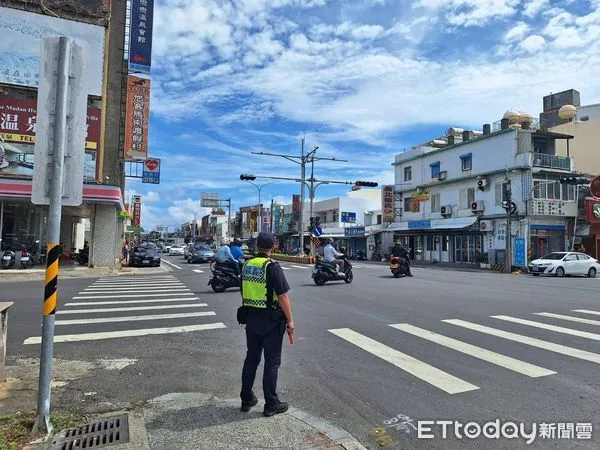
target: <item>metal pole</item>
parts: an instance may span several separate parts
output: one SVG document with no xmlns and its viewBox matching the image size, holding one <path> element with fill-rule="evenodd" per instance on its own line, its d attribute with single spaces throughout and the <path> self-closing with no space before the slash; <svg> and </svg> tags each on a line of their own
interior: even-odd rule
<svg viewBox="0 0 600 450">
<path fill-rule="evenodd" d="M 261 195 L 261 191 L 262 187 L 258 187 L 258 207 L 259 209 L 258 216 L 257 233 L 260 233 L 262 230 L 262 212 Z"/>
<path fill-rule="evenodd" d="M 313 216 L 313 212 L 314 194 L 315 190 L 314 183 L 314 151 L 311 160 L 311 175 L 309 192 L 310 202 L 310 218 L 314 217 Z M 311 256 L 315 256 L 315 247 L 314 242 L 311 238 L 310 253 Z"/>
<path fill-rule="evenodd" d="M 274 215 L 274 199 L 271 200 L 270 219 L 270 226 L 269 228 L 271 233 L 275 232 L 274 231 L 273 221 Z"/>
<path fill-rule="evenodd" d="M 304 255 L 304 213 L 305 191 L 305 177 L 306 161 L 304 155 L 304 146 L 305 140 L 303 136 L 301 143 L 301 183 L 300 214 L 299 237 L 299 248 L 300 254 Z"/>
<path fill-rule="evenodd" d="M 0 202 L 0 249 L 2 249 L 3 235 L 4 214 L 4 202 L 2 199 Z"/>
<path fill-rule="evenodd" d="M 45 281 L 45 293 L 43 307 L 43 321 L 40 366 L 37 411 L 37 418 L 34 427 L 34 431 L 41 431 L 50 434 L 52 429 L 50 421 L 50 404 L 55 317 L 57 298 L 57 284 L 58 280 L 60 231 L 61 217 L 64 163 L 66 143 L 68 100 L 68 90 L 71 53 L 71 41 L 65 37 L 60 37 L 59 44 L 56 89 L 56 103 L 54 129 L 54 134 L 52 154 L 52 178 L 49 188 L 48 237 L 47 263 Z"/>
<path fill-rule="evenodd" d="M 577 223 L 579 212 L 579 185 L 577 184 L 575 185 L 576 193 L 576 217 L 575 215 L 573 234 L 571 244 L 571 251 L 574 251 L 575 239 L 577 228 Z"/>
<path fill-rule="evenodd" d="M 227 236 L 230 240 L 232 235 L 231 230 L 231 198 L 229 198 L 228 201 L 228 219 Z"/>
<path fill-rule="evenodd" d="M 512 251 L 511 242 L 511 214 L 512 192 L 511 184 L 510 180 L 507 180 L 508 184 L 507 193 L 507 225 L 505 259 L 505 273 L 511 273 L 512 265 L 512 260 L 511 249 Z"/>
</svg>

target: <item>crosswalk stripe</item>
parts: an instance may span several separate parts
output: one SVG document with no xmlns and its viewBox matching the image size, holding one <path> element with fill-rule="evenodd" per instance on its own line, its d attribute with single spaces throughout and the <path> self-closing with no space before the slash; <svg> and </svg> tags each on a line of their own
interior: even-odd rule
<svg viewBox="0 0 600 450">
<path fill-rule="evenodd" d="M 304 269 L 304 270 L 308 269 L 307 267 L 295 265 L 291 265 L 291 267 L 302 269 Z"/>
<path fill-rule="evenodd" d="M 90 286 L 106 287 L 117 286 L 131 287 L 142 286 L 150 286 L 179 285 L 184 284 L 177 280 L 171 280 L 173 281 L 153 282 L 146 282 L 124 283 L 116 283 L 118 282 L 110 283 L 94 283 Z"/>
<path fill-rule="evenodd" d="M 571 316 L 567 316 L 565 315 L 543 312 L 541 313 L 533 313 L 536 315 L 560 319 L 581 323 L 593 325 L 600 325 L 600 321 L 596 320 L 582 318 Z"/>
<path fill-rule="evenodd" d="M 155 299 L 131 300 L 98 301 L 100 302 L 92 301 L 94 302 L 83 302 L 67 303 L 64 305 L 65 307 L 74 306 L 83 306 L 106 305 L 114 304 L 123 305 L 132 304 L 155 303 L 180 302 L 181 301 L 194 301 L 200 299 L 197 297 L 189 297 L 184 298 L 178 297 L 177 298 L 161 299 L 163 298 Z"/>
<path fill-rule="evenodd" d="M 78 294 L 101 294 L 108 293 L 121 294 L 144 293 L 154 293 L 158 291 L 162 291 L 167 295 L 171 292 L 178 292 L 191 291 L 191 289 L 183 287 L 181 288 L 177 288 L 161 289 L 139 289 L 131 291 L 131 290 L 114 289 L 108 290 L 86 289 Z"/>
<path fill-rule="evenodd" d="M 600 311 L 587 310 L 583 309 L 577 309 L 572 311 L 577 312 L 588 314 L 595 315 L 600 315 Z"/>
<path fill-rule="evenodd" d="M 103 287 L 101 288 L 91 286 L 85 289 L 84 292 L 108 292 L 106 293 L 115 292 L 126 292 L 135 293 L 136 291 L 143 292 L 148 292 L 141 289 L 152 289 L 152 292 L 156 292 L 173 290 L 180 289 L 184 289 L 187 287 L 184 285 L 178 285 L 176 286 L 154 286 L 156 287 L 148 286 L 144 286 L 133 288 L 112 287 L 108 288 Z"/>
<path fill-rule="evenodd" d="M 58 335 L 54 337 L 54 342 L 58 343 L 82 341 L 97 340 L 128 337 L 136 337 L 150 335 L 170 334 L 191 332 L 215 329 L 226 328 L 223 323 L 214 323 L 210 324 L 206 324 L 185 326 L 129 330 L 105 332 L 64 335 Z M 30 337 L 24 341 L 24 345 L 38 344 L 42 341 L 40 337 Z"/>
<path fill-rule="evenodd" d="M 366 351 L 384 360 L 409 373 L 434 386 L 448 393 L 453 394 L 465 392 L 479 389 L 479 387 L 474 385 L 423 362 L 406 354 L 400 352 L 352 330 L 347 328 L 340 329 L 330 329 L 328 331 Z"/>
<path fill-rule="evenodd" d="M 99 282 L 106 282 L 127 281 L 131 282 L 133 281 L 137 281 L 141 282 L 146 281 L 174 280 L 177 280 L 177 278 L 173 276 L 148 277 L 143 277 L 137 276 L 139 277 L 121 277 L 101 278 L 96 281 Z"/>
<path fill-rule="evenodd" d="M 572 329 L 543 323 L 539 322 L 516 318 L 514 317 L 502 315 L 499 315 L 490 317 L 506 321 L 548 330 L 579 337 L 595 340 L 600 340 L 600 334 L 593 333 L 582 331 Z"/>
<path fill-rule="evenodd" d="M 55 325 L 77 325 L 101 323 L 124 322 L 173 319 L 181 319 L 194 317 L 213 316 L 217 314 L 211 310 L 207 312 L 177 313 L 173 314 L 166 314 L 150 315 L 136 316 L 116 317 L 85 319 L 79 319 L 59 320 L 55 321 Z"/>
<path fill-rule="evenodd" d="M 198 269 L 192 270 L 196 273 L 204 273 L 204 270 Z"/>
<path fill-rule="evenodd" d="M 189 292 L 182 293 L 178 292 L 176 293 L 159 293 L 157 294 L 129 295 L 129 293 L 127 298 L 144 298 L 148 297 L 171 296 L 183 296 L 190 295 Z M 73 297 L 73 300 L 88 299 L 116 298 L 123 298 L 123 295 L 109 295 L 103 296 L 97 295 L 99 296 L 79 296 Z"/>
<path fill-rule="evenodd" d="M 562 345 L 549 342 L 539 339 L 480 325 L 457 319 L 447 319 L 442 321 L 447 323 L 505 339 L 510 340 L 557 353 L 596 363 L 600 365 L 600 354 L 598 354 Z"/>
<path fill-rule="evenodd" d="M 427 340 L 491 363 L 522 374 L 531 377 L 540 377 L 555 374 L 556 372 L 498 353 L 485 349 L 445 336 L 414 326 L 407 324 L 391 324 L 389 326 Z"/>
<path fill-rule="evenodd" d="M 133 307 L 117 308 L 86 309 L 68 310 L 60 310 L 56 313 L 57 315 L 76 314 L 84 314 L 103 313 L 110 312 L 133 311 L 142 311 L 149 310 L 170 309 L 191 308 L 200 307 L 205 307 L 208 305 L 205 303 L 196 303 L 192 304 L 166 305 Z"/>
</svg>

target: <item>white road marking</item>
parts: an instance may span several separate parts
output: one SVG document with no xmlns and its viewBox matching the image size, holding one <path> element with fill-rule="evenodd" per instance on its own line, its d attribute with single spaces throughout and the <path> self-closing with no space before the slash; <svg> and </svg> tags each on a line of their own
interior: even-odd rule
<svg viewBox="0 0 600 450">
<path fill-rule="evenodd" d="M 170 296 L 180 296 L 191 295 L 188 293 L 168 293 L 163 293 L 153 294 L 133 295 L 129 295 L 125 298 L 143 298 L 149 297 Z M 88 299 L 116 298 L 124 298 L 122 295 L 110 295 L 106 296 L 79 296 L 73 297 L 73 300 Z"/>
<path fill-rule="evenodd" d="M 226 328 L 223 323 L 206 324 L 175 327 L 157 328 L 116 331 L 108 332 L 88 333 L 65 335 L 58 335 L 54 337 L 54 342 L 57 343 L 82 341 L 97 340 L 128 337 L 135 337 L 153 335 L 183 333 L 190 332 Z M 24 345 L 37 344 L 41 343 L 41 337 L 31 337 L 24 340 Z"/>
<path fill-rule="evenodd" d="M 124 282 L 126 283 L 121 282 L 117 283 L 118 282 L 104 283 L 94 283 L 89 286 L 100 287 L 110 287 L 117 286 L 128 287 L 151 286 L 162 286 L 183 285 L 180 281 L 175 280 L 169 281 L 165 280 L 165 281 L 140 282 Z"/>
<path fill-rule="evenodd" d="M 347 328 L 340 329 L 330 329 L 328 331 L 372 354 L 419 378 L 424 381 L 448 393 L 453 394 L 471 391 L 480 388 L 474 385 L 403 353 Z"/>
<path fill-rule="evenodd" d="M 153 320 L 178 319 L 192 317 L 214 316 L 216 313 L 212 311 L 206 312 L 179 313 L 171 314 L 148 315 L 138 316 L 116 317 L 84 319 L 59 320 L 55 321 L 55 325 L 76 325 L 89 324 L 104 323 L 121 322 L 140 321 Z"/>
<path fill-rule="evenodd" d="M 171 266 L 177 269 L 182 270 L 182 268 L 176 265 L 165 259 L 161 259 L 161 261 L 166 263 Z"/>
<path fill-rule="evenodd" d="M 600 315 L 600 313 L 599 311 L 587 310 L 581 309 L 577 309 L 579 310 L 573 310 L 574 312 L 578 312 L 587 314 L 596 315 Z"/>
<path fill-rule="evenodd" d="M 600 340 L 600 334 L 593 333 L 582 331 L 572 329 L 558 326 L 551 325 L 539 322 L 521 319 L 509 316 L 499 315 L 490 317 L 514 323 L 531 326 L 537 328 L 544 329 L 574 336 L 595 340 Z"/>
<path fill-rule="evenodd" d="M 292 270 L 288 267 L 280 266 L 282 270 Z"/>
<path fill-rule="evenodd" d="M 193 272 L 198 273 L 204 273 L 204 271 L 200 269 L 194 269 Z"/>
<path fill-rule="evenodd" d="M 584 360 L 600 364 L 600 354 L 598 354 L 558 344 L 553 343 L 538 339 L 485 326 L 480 325 L 457 319 L 447 319 L 441 321 L 476 331 L 505 339 L 510 340 L 546 350 Z"/>
<path fill-rule="evenodd" d="M 305 270 L 309 268 L 307 267 L 295 265 L 291 265 L 291 267 L 302 269 L 306 269 Z"/>
<path fill-rule="evenodd" d="M 56 313 L 57 315 L 74 314 L 99 313 L 111 312 L 132 311 L 158 310 L 163 309 L 177 309 L 186 308 L 205 307 L 208 305 L 205 303 L 195 303 L 193 304 L 169 305 L 147 306 L 136 307 L 114 308 L 89 309 L 67 310 L 61 310 Z"/>
<path fill-rule="evenodd" d="M 96 281 L 101 282 L 107 282 L 130 281 L 138 281 L 171 280 L 177 280 L 177 278 L 172 275 L 149 276 L 145 276 L 139 275 L 141 276 L 133 276 L 129 277 L 123 276 L 119 276 L 104 278 L 97 279 Z"/>
<path fill-rule="evenodd" d="M 135 304 L 152 303 L 164 303 L 169 302 L 190 301 L 199 300 L 199 297 L 192 297 L 186 298 L 176 297 L 178 298 L 160 299 L 155 299 L 133 300 L 117 300 L 111 301 L 89 302 L 83 302 L 67 303 L 63 306 L 83 306 L 106 305 L 116 304 L 119 305 Z"/>
<path fill-rule="evenodd" d="M 522 374 L 531 377 L 540 377 L 555 374 L 556 372 L 498 353 L 442 335 L 414 326 L 407 324 L 391 324 L 389 326 L 427 340 L 491 363 Z"/>
<path fill-rule="evenodd" d="M 536 315 L 566 320 L 574 322 L 583 323 L 593 325 L 600 325 L 600 321 L 596 320 L 582 318 L 557 314 L 543 312 L 541 313 L 533 313 Z"/>
<path fill-rule="evenodd" d="M 179 280 L 174 278 L 170 278 L 166 279 L 146 279 L 124 280 L 111 280 L 105 281 L 101 280 L 97 280 L 94 284 L 104 285 L 123 284 L 134 284 L 132 285 L 141 284 L 149 284 L 170 283 L 179 282 Z"/>
<path fill-rule="evenodd" d="M 168 295 L 169 292 L 176 292 L 191 291 L 191 289 L 183 287 L 181 288 L 175 288 L 161 289 L 155 288 L 147 290 L 141 289 L 137 289 L 133 291 L 129 290 L 115 289 L 106 290 L 86 289 L 78 294 L 95 294 L 112 293 L 116 294 L 118 293 L 122 294 L 141 293 L 153 293 L 158 291 L 163 292 Z"/>
</svg>

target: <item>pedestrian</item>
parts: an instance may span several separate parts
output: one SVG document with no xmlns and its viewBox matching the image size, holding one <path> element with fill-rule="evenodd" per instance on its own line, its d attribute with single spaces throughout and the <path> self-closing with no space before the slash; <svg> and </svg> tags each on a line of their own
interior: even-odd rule
<svg viewBox="0 0 600 450">
<path fill-rule="evenodd" d="M 256 373 L 263 351 L 265 360 L 263 379 L 263 390 L 265 401 L 263 415 L 267 417 L 286 412 L 289 404 L 281 401 L 276 393 L 278 372 L 281 361 L 282 342 L 286 329 L 291 339 L 295 328 L 288 292 L 290 288 L 279 264 L 270 258 L 276 242 L 275 236 L 271 233 L 262 232 L 258 235 L 256 257 L 247 261 L 242 270 L 242 306 L 238 311 L 238 321 L 246 326 L 247 352 L 242 371 L 241 410 L 247 412 L 259 402 L 253 391 Z"/>
<path fill-rule="evenodd" d="M 129 256 L 129 242 L 130 241 L 126 240 L 125 241 L 122 248 L 122 254 L 121 263 L 123 263 L 126 265 L 128 264 Z"/>
</svg>

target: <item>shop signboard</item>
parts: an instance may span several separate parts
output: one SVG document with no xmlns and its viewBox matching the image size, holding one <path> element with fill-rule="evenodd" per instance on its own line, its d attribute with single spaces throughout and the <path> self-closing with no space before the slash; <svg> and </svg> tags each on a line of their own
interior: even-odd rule
<svg viewBox="0 0 600 450">
<path fill-rule="evenodd" d="M 8 176 L 29 177 L 33 176 L 34 150 L 36 137 L 37 99 L 19 99 L 6 96 L 1 96 L 0 101 L 0 176 Z M 85 150 L 84 181 L 97 181 L 97 152 L 99 148 L 101 129 L 101 108 L 87 106 L 87 130 Z"/>
<path fill-rule="evenodd" d="M 104 61 L 103 62 L 105 29 L 100 26 L 58 18 L 51 15 L 37 14 L 24 11 L 20 9 L 0 7 L 0 83 L 23 86 L 38 87 L 40 79 L 40 56 L 43 37 L 48 35 L 65 36 L 71 38 L 84 49 L 84 54 L 94 55 L 94 58 L 87 58 L 86 83 L 89 95 L 101 96 L 102 92 Z"/>
<path fill-rule="evenodd" d="M 142 183 L 160 184 L 160 159 L 146 159 L 144 162 L 143 168 Z"/>
<path fill-rule="evenodd" d="M 146 74 L 150 74 L 151 70 L 152 37 L 153 23 L 153 12 L 154 0 L 132 0 L 129 55 L 129 70 L 132 72 L 137 72 Z"/>
<path fill-rule="evenodd" d="M 135 227 L 139 227 L 141 223 L 141 196 L 133 196 L 133 216 L 132 225 Z"/>
<path fill-rule="evenodd" d="M 408 221 L 408 229 L 427 229 L 431 228 L 431 221 L 429 220 L 417 220 L 415 221 Z"/>
<path fill-rule="evenodd" d="M 383 222 L 393 222 L 395 217 L 394 210 L 394 185 L 384 185 L 382 188 L 382 218 Z"/>
<path fill-rule="evenodd" d="M 341 212 L 341 222 L 344 223 L 356 223 L 356 213 L 354 212 Z"/>
<path fill-rule="evenodd" d="M 345 235 L 347 237 L 360 236 L 364 236 L 365 234 L 365 227 L 350 227 L 344 229 Z"/>
<path fill-rule="evenodd" d="M 590 186 L 590 190 L 593 196 L 596 198 L 600 199 L 600 176 L 598 176 L 591 180 Z"/>
<path fill-rule="evenodd" d="M 127 102 L 124 145 L 125 157 L 126 160 L 146 160 L 148 151 L 148 134 L 150 99 L 150 79 L 129 76 L 127 82 Z"/>
<path fill-rule="evenodd" d="M 514 264 L 517 266 L 526 266 L 525 239 L 521 238 L 517 238 L 514 242 Z"/>
<path fill-rule="evenodd" d="M 293 195 L 293 213 L 300 213 L 300 195 Z"/>
<path fill-rule="evenodd" d="M 588 223 L 600 223 L 600 200 L 589 199 L 585 199 L 586 213 L 586 219 Z"/>
</svg>

